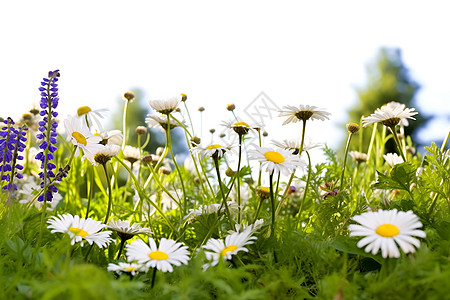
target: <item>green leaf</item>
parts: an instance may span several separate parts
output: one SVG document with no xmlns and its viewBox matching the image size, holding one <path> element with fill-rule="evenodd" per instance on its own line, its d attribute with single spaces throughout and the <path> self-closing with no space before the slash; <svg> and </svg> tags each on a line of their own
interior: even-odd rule
<svg viewBox="0 0 450 300">
<path fill-rule="evenodd" d="M 377 171 L 378 175 L 378 179 L 376 183 L 372 185 L 372 188 L 383 189 L 393 189 L 404 190 L 410 192 L 410 185 L 414 182 L 416 174 L 416 169 L 411 163 L 406 162 L 399 164 L 395 165 L 387 175 L 385 175 Z"/>
<path fill-rule="evenodd" d="M 360 255 L 365 257 L 369 257 L 381 264 L 383 263 L 383 259 L 378 255 L 374 255 L 370 253 L 366 253 L 362 248 L 358 248 L 355 241 L 341 237 L 336 239 L 331 242 L 332 247 L 339 251 L 351 254 Z"/>
</svg>

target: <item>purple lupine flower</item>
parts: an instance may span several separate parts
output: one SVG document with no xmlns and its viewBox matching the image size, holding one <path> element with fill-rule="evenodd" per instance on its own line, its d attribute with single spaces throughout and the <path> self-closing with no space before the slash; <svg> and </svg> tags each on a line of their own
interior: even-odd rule
<svg viewBox="0 0 450 300">
<path fill-rule="evenodd" d="M 12 191 L 17 190 L 17 186 L 13 183 L 14 178 L 22 179 L 23 175 L 18 171 L 23 170 L 23 166 L 18 163 L 17 161 L 23 160 L 23 156 L 19 154 L 25 149 L 26 135 L 27 128 L 19 126 L 17 130 L 14 126 L 15 124 L 11 118 L 4 121 L 5 126 L 2 127 L 0 133 L 0 164 L 1 176 L 0 174 L 1 181 L 5 181 L 6 183 L 2 188 L 3 190 Z"/>
<path fill-rule="evenodd" d="M 48 78 L 44 78 L 39 89 L 41 97 L 40 106 L 41 108 L 40 115 L 44 118 L 38 123 L 39 127 L 39 133 L 36 135 L 37 139 L 42 141 L 39 147 L 42 151 L 37 154 L 35 158 L 41 161 L 41 168 L 42 170 L 39 175 L 42 181 L 40 185 L 44 192 L 39 196 L 38 201 L 52 201 L 54 192 L 55 193 L 59 190 L 51 183 L 55 181 L 56 174 L 53 171 L 57 166 L 50 161 L 54 158 L 53 154 L 57 149 L 56 131 L 58 124 L 55 119 L 58 114 L 53 110 L 57 108 L 59 99 L 58 92 L 58 86 L 57 82 L 60 75 L 59 70 L 57 70 L 48 72 Z"/>
</svg>

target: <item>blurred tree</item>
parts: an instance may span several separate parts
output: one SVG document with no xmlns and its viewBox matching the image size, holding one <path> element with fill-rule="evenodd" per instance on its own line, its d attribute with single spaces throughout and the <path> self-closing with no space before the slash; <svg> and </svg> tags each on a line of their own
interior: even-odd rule
<svg viewBox="0 0 450 300">
<path fill-rule="evenodd" d="M 367 67 L 368 81 L 365 87 L 359 88 L 355 88 L 360 102 L 349 112 L 349 122 L 359 123 L 362 116 L 369 116 L 378 108 L 389 102 L 394 101 L 404 104 L 410 108 L 415 107 L 417 112 L 417 106 L 414 105 L 414 97 L 421 86 L 411 78 L 408 70 L 402 60 L 401 50 L 397 48 L 381 48 L 378 53 L 376 60 Z M 416 117 L 416 121 L 410 120 L 408 127 L 405 127 L 405 134 L 413 137 L 419 127 L 428 119 L 419 113 Z M 364 132 L 360 131 L 359 134 L 364 134 L 362 151 L 367 152 L 371 133 L 368 129 Z M 386 151 L 395 152 L 394 144 L 387 145 Z M 359 151 L 359 143 L 353 142 L 352 148 Z"/>
</svg>

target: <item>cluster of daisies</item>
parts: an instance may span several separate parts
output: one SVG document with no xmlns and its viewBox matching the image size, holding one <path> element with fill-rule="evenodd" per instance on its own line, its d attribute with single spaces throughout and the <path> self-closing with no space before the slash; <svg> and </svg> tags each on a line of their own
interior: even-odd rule
<svg viewBox="0 0 450 300">
<path fill-rule="evenodd" d="M 148 238 L 148 243 L 139 238 L 126 245 L 126 262 L 110 263 L 107 269 L 118 274 L 125 273 L 135 275 L 140 272 L 146 272 L 150 269 L 158 270 L 164 272 L 173 272 L 173 266 L 187 265 L 191 257 L 188 247 L 172 239 L 161 238 L 158 244 L 150 235 L 152 231 L 148 228 L 143 228 L 137 223 L 132 224 L 128 221 L 111 219 L 108 226 L 90 218 L 85 219 L 69 214 L 64 214 L 52 217 L 48 221 L 48 228 L 53 233 L 67 234 L 71 241 L 71 245 L 79 244 L 82 248 L 86 242 L 90 245 L 94 244 L 101 248 L 105 248 L 114 241 L 111 237 L 112 231 L 116 232 L 120 240 L 121 246 L 116 259 L 120 259 L 122 250 L 127 241 L 140 234 L 145 234 Z M 248 252 L 247 246 L 257 239 L 253 235 L 262 223 L 259 219 L 256 223 L 241 229 L 239 225 L 236 230 L 221 239 L 210 238 L 202 248 L 208 261 L 203 267 L 204 271 L 211 266 L 217 265 L 221 259 L 229 260 L 240 251 Z"/>
</svg>

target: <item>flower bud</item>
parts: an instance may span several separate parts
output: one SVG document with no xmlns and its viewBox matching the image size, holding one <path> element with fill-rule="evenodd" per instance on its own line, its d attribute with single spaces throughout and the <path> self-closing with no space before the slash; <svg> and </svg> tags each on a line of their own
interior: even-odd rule
<svg viewBox="0 0 450 300">
<path fill-rule="evenodd" d="M 234 111 L 235 107 L 235 104 L 234 103 L 230 103 L 229 105 L 228 103 L 226 107 L 228 111 Z"/>
<path fill-rule="evenodd" d="M 138 135 L 142 135 L 147 133 L 147 128 L 143 126 L 137 126 L 136 128 L 136 132 Z"/>
<path fill-rule="evenodd" d="M 355 132 L 359 131 L 360 127 L 358 124 L 354 123 L 347 123 L 346 126 L 347 130 L 352 134 L 357 133 Z"/>
<path fill-rule="evenodd" d="M 183 93 L 180 94 L 181 98 L 181 101 L 185 102 L 187 99 L 187 95 Z"/>
<path fill-rule="evenodd" d="M 123 96 L 124 100 L 129 101 L 127 102 L 131 102 L 134 101 L 135 97 L 135 96 L 134 92 L 130 91 L 128 91 L 124 93 Z"/>
<path fill-rule="evenodd" d="M 202 112 L 206 109 L 205 108 L 201 106 L 201 107 L 198 108 L 198 111 Z"/>
</svg>

